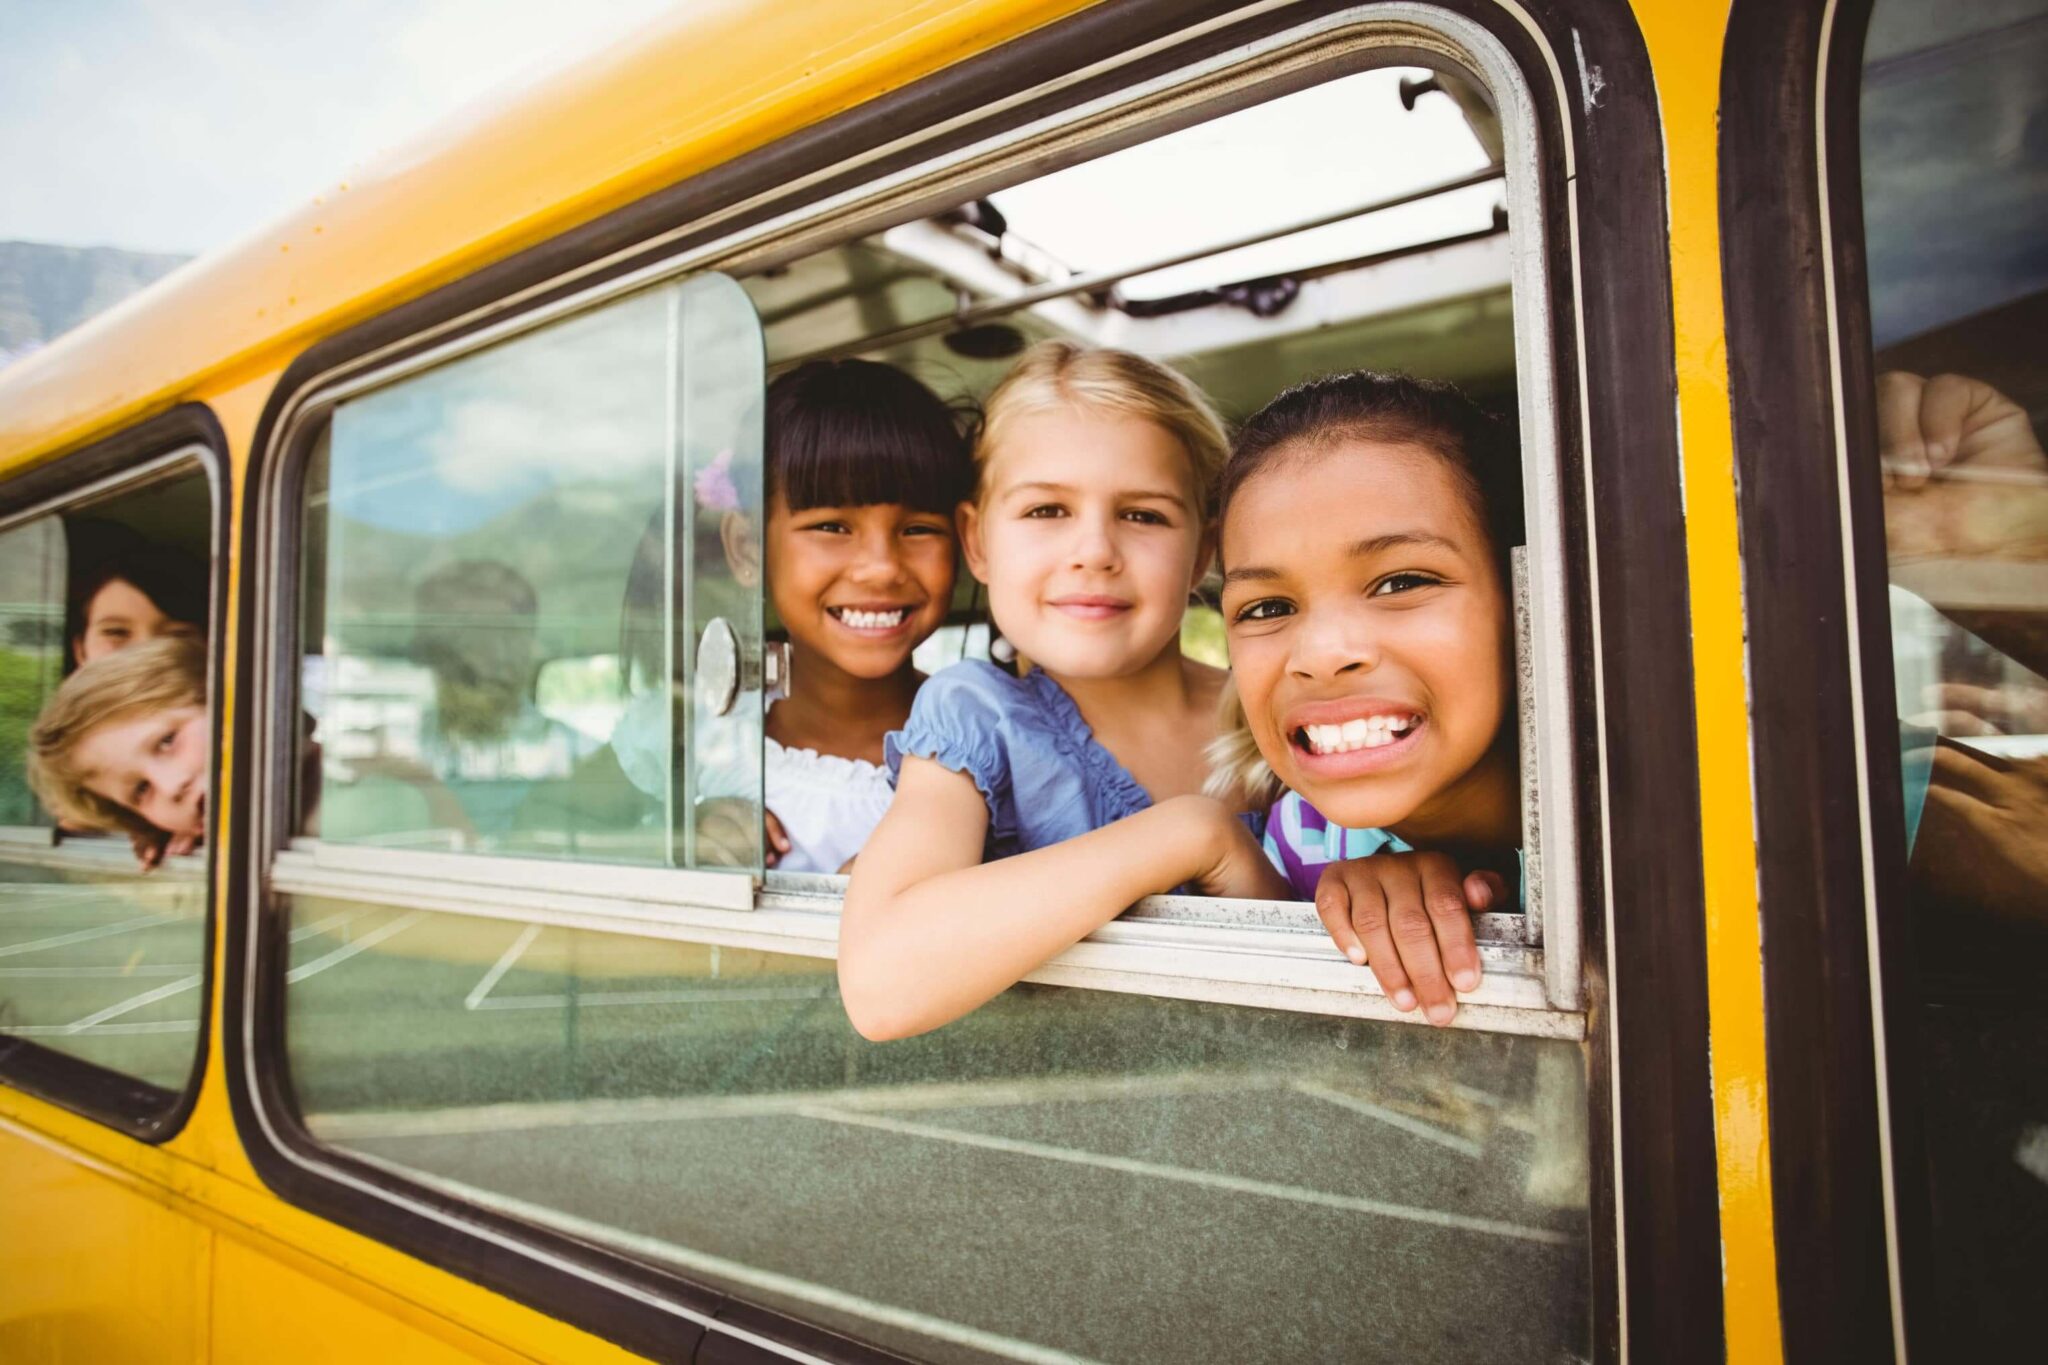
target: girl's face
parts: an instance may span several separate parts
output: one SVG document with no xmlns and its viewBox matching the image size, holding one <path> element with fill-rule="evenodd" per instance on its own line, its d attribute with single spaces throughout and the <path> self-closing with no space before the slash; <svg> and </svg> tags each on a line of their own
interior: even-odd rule
<svg viewBox="0 0 2048 1365">
<path fill-rule="evenodd" d="M 1500 732 L 1510 697 L 1511 626 L 1508 599 L 1483 522 L 1454 466 L 1421 446 L 1350 439 L 1325 451 L 1284 450 L 1236 493 L 1223 529 L 1225 577 L 1222 605 L 1235 677 L 1257 746 L 1279 778 L 1335 823 L 1349 827 L 1388 827 L 1413 819 L 1435 825 L 1451 812 Z"/>
<path fill-rule="evenodd" d="M 984 500 L 961 508 L 962 543 L 973 571 L 989 588 L 991 612 L 1002 632 L 1025 656 L 1055 675 L 1079 679 L 1126 676 L 1145 667 L 1176 639 L 1187 598 L 1206 566 L 1206 547 L 1189 457 L 1177 437 L 1149 421 L 1057 408 L 1020 417 L 984 471 Z"/>
<path fill-rule="evenodd" d="M 74 642 L 75 662 L 83 664 L 116 652 L 132 644 L 160 638 L 200 638 L 202 633 L 198 625 L 166 617 L 147 594 L 123 578 L 110 579 L 87 601 L 82 633 Z"/>
<path fill-rule="evenodd" d="M 131 810 L 167 834 L 203 835 L 207 780 L 208 724 L 204 706 L 188 705 L 126 717 L 89 730 L 78 742 L 77 758 L 88 791 Z"/>
<path fill-rule="evenodd" d="M 793 513 L 779 491 L 769 502 L 766 549 L 769 592 L 794 645 L 858 678 L 879 680 L 907 666 L 913 649 L 945 622 L 957 573 L 955 532 L 949 517 L 892 503 L 838 508 L 816 507 Z"/>
</svg>

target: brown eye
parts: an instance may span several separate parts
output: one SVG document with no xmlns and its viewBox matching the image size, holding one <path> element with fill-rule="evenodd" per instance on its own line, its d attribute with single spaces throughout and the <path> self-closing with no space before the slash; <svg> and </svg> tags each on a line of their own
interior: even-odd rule
<svg viewBox="0 0 2048 1365">
<path fill-rule="evenodd" d="M 1235 622 L 1243 622 L 1279 619 L 1295 614 L 1294 605 L 1285 599 L 1271 598 L 1252 602 L 1240 609 L 1233 618 Z"/>
<path fill-rule="evenodd" d="M 1377 596 L 1398 594 L 1440 584 L 1442 580 L 1427 574 L 1416 572 L 1401 572 L 1389 575 L 1374 585 L 1370 595 Z"/>
</svg>

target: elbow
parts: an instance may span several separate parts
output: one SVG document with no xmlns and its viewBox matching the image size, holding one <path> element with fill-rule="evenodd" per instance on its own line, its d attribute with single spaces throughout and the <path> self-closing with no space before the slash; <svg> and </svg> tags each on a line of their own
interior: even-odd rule
<svg viewBox="0 0 2048 1365">
<path fill-rule="evenodd" d="M 917 1017 L 914 999 L 859 952 L 849 952 L 843 941 L 837 970 L 841 1002 L 851 1026 L 866 1041 L 880 1043 L 910 1037 L 928 1030 L 932 1024 Z"/>
<path fill-rule="evenodd" d="M 900 1040 L 925 1031 L 930 1026 L 919 1022 L 900 1000 L 891 1000 L 888 992 L 856 983 L 842 964 L 839 980 L 842 1004 L 853 1029 L 866 1041 L 878 1043 Z"/>
</svg>

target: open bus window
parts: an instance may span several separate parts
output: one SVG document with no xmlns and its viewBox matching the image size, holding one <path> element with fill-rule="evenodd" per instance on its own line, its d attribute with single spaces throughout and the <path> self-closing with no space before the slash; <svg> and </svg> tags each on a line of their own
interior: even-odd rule
<svg viewBox="0 0 2048 1365">
<path fill-rule="evenodd" d="M 28 780 L 32 730 L 58 697 L 91 696 L 72 728 L 83 744 L 115 727 L 167 714 L 166 690 L 126 674 L 103 686 L 96 679 L 128 649 L 168 636 L 203 641 L 209 633 L 212 490 L 206 472 L 186 458 L 95 496 L 57 505 L 0 528 L 0 895 L 8 910 L 0 924 L 0 1033 L 77 1057 L 174 1093 L 182 1090 L 193 1065 L 204 1000 L 206 883 L 203 843 L 189 830 L 176 839 L 135 812 L 79 799 L 78 749 L 66 746 L 61 810 L 48 809 Z M 183 773 L 202 795 L 211 776 L 211 745 L 195 735 Z M 205 710 L 204 650 L 190 656 L 200 670 L 185 689 Z M 97 673 L 66 689 L 83 666 Z"/>
<path fill-rule="evenodd" d="M 1478 404 L 1513 424 L 1521 413 L 1513 272 L 1517 242 L 1508 218 L 1500 119 L 1483 87 L 1460 71 L 1391 67 L 1359 72 L 981 194 L 916 220 L 890 225 L 743 280 L 763 319 L 771 369 L 784 373 L 809 360 L 856 358 L 895 366 L 964 408 L 980 405 L 1030 343 L 1054 339 L 1128 350 L 1173 366 L 1199 385 L 1233 427 L 1293 383 L 1333 371 L 1376 368 L 1455 383 Z M 1532 911 L 1543 894 L 1535 844 L 1544 822 L 1540 772 L 1557 768 L 1538 749 L 1571 743 L 1555 694 L 1538 707 L 1539 658 L 1561 655 L 1555 596 L 1533 609 L 1524 595 L 1522 696 L 1506 722 L 1523 728 L 1525 894 Z M 1185 655 L 1220 668 L 1229 662 L 1215 573 L 1191 600 L 1181 631 Z M 1543 938 L 1541 924 L 1510 911 L 1482 917 L 1481 937 L 1514 952 Z M 1553 521 L 1529 516 L 1531 574 L 1556 550 Z M 965 573 L 953 623 L 987 625 L 987 613 Z M 1554 829 L 1570 837 L 1567 791 L 1549 797 Z M 1558 1002 L 1574 999 L 1569 961 L 1547 987 Z M 1552 885 L 1553 910 L 1568 915 L 1569 888 Z M 1219 912 L 1183 904 L 1167 913 L 1213 917 Z M 1362 126 L 1387 134 L 1360 140 Z"/>
<path fill-rule="evenodd" d="M 650 895 L 563 894 L 542 894 L 525 878 L 422 898 L 398 873 L 359 859 L 342 880 L 290 850 L 276 858 L 290 1092 L 312 1137 L 380 1173 L 637 1259 L 919 1359 L 1181 1359 L 1194 1321 L 1214 1358 L 1566 1359 L 1590 1355 L 1588 1094 L 1572 922 L 1542 944 L 1520 915 L 1486 926 L 1489 984 L 1452 1031 L 1405 1026 L 1302 906 L 1159 897 L 955 1025 L 879 1048 L 853 1033 L 835 988 L 838 882 L 770 874 L 743 915 Z M 1037 148 L 913 221 L 886 207 L 827 247 L 761 261 L 741 282 L 762 322 L 771 373 L 813 357 L 858 357 L 903 369 L 946 399 L 981 399 L 1028 341 L 1057 337 L 1130 349 L 1180 366 L 1235 420 L 1310 373 L 1373 366 L 1452 380 L 1521 424 L 1529 469 L 1552 458 L 1546 352 L 1519 332 L 1549 316 L 1543 297 L 1517 297 L 1542 253 L 1536 191 L 1502 146 L 1535 137 L 1526 97 L 1506 114 L 1463 72 L 1356 69 L 1150 143 L 1062 152 L 1084 197 L 1039 192 Z M 420 784 L 385 801 L 369 797 L 359 754 L 397 751 L 428 767 L 427 721 L 446 709 L 420 636 L 478 636 L 468 669 L 518 678 L 540 724 L 617 733 L 644 677 L 615 614 L 670 481 L 660 400 L 666 320 L 650 294 L 611 304 L 341 404 L 306 500 L 302 696 L 322 732 L 321 839 L 495 852 L 546 848 L 661 863 L 675 808 L 626 780 L 630 815 L 596 828 L 521 813 L 566 777 L 535 777 L 488 810 L 459 774 L 439 778 L 470 830 L 437 824 Z M 991 654 L 987 609 L 964 575 L 945 622 L 920 648 L 927 670 Z M 530 586 L 454 609 L 421 605 L 435 574 L 485 559 L 508 565 Z M 1549 835 L 1572 849 L 1568 787 L 1552 752 L 1523 766 Z M 1562 654 L 1562 601 L 1532 591 L 1529 660 L 1539 675 Z M 1190 654 L 1220 662 L 1214 597 L 1191 605 L 1182 632 Z M 1080 213 L 1153 225 L 1121 245 L 1081 232 Z M 1269 195 L 1256 173 L 1270 163 L 1278 181 L 1316 180 L 1313 203 Z M 1532 563 L 1557 552 L 1554 511 L 1530 516 Z M 1430 208 L 1442 216 L 1363 213 L 1388 198 Z M 1370 226 L 1303 227 L 1352 206 Z M 678 638 L 665 620 L 647 638 L 674 659 Z M 1543 715 L 1568 757 L 1567 707 Z M 693 573 L 728 561 L 702 555 L 670 564 Z"/>
</svg>

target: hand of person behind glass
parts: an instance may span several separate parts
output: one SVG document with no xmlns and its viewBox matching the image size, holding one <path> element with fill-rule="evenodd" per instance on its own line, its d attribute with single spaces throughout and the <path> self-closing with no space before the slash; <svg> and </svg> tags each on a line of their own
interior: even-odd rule
<svg viewBox="0 0 2048 1365">
<path fill-rule="evenodd" d="M 1906 718 L 1911 724 L 1953 736 L 2020 735 L 2048 734 L 2048 688 L 2037 681 L 1991 685 L 1944 683 L 1924 687 L 1921 698 L 1929 710 Z"/>
<path fill-rule="evenodd" d="M 1912 872 L 1919 887 L 1946 907 L 1973 912 L 2011 924 L 2048 929 L 2048 809 L 2048 758 L 2006 759 L 1943 742 L 1937 745 L 1925 807 L 1914 844 Z"/>
<path fill-rule="evenodd" d="M 1877 379 L 1877 405 L 1888 555 L 1893 560 L 1977 558 L 2009 561 L 2048 560 L 2048 459 L 2025 411 L 1995 388 L 1975 378 L 1950 374 L 1928 378 L 1893 370 Z"/>
</svg>

